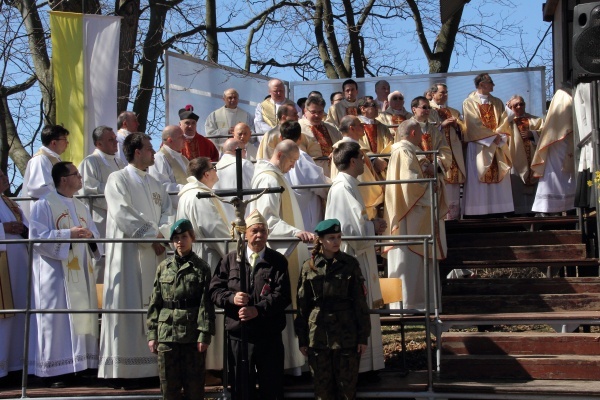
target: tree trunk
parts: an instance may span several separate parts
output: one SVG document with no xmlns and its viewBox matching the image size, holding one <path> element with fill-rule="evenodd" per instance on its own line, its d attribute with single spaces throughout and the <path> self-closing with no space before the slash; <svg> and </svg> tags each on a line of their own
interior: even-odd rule
<svg viewBox="0 0 600 400">
<path fill-rule="evenodd" d="M 118 78 L 117 87 L 117 113 L 127 110 L 131 92 L 131 83 L 134 70 L 134 66 L 136 51 L 136 44 L 140 11 L 140 0 L 120 0 L 115 14 L 122 17 L 119 44 Z"/>
<path fill-rule="evenodd" d="M 23 176 L 28 162 L 31 157 L 30 155 L 24 147 L 17 133 L 16 127 L 10 111 L 7 96 L 0 95 L 0 142 L 2 147 L 0 150 L 0 167 L 6 174 L 8 163 L 8 156 L 12 159 L 15 165 Z M 4 150 L 8 148 L 8 152 Z"/>
<path fill-rule="evenodd" d="M 319 55 L 323 64 L 327 78 L 330 79 L 338 79 L 339 77 L 335 67 L 330 58 L 323 30 L 323 26 L 324 22 L 329 27 L 329 20 L 331 15 L 325 11 L 323 1 L 317 1 L 315 5 L 315 13 L 313 19 L 315 37 Z"/>
<path fill-rule="evenodd" d="M 325 36 L 327 40 L 328 51 L 333 60 L 333 64 L 338 78 L 345 78 L 350 77 L 350 71 L 344 63 L 338 44 L 334 26 L 334 17 L 331 2 L 331 0 L 321 0 L 323 4 L 323 21 L 325 29 Z"/>
<path fill-rule="evenodd" d="M 362 53 L 360 49 L 360 38 L 359 40 L 360 27 L 356 25 L 354 17 L 354 11 L 352 7 L 352 0 L 343 0 L 344 7 L 348 30 L 349 40 L 350 55 L 354 65 L 355 75 L 357 77 L 364 77 L 364 70 L 362 57 Z M 349 61 L 346 66 L 347 71 L 351 71 L 351 66 Z"/>
<path fill-rule="evenodd" d="M 429 64 L 429 73 L 444 73 L 448 72 L 451 59 L 462 15 L 464 8 L 464 3 L 442 26 L 436 40 L 432 57 L 428 60 Z"/>
<path fill-rule="evenodd" d="M 140 62 L 140 80 L 134 105 L 133 110 L 138 116 L 138 120 L 140 124 L 139 131 L 144 132 L 146 128 L 148 114 L 151 102 L 156 77 L 157 65 L 163 50 L 162 37 L 167 13 L 171 7 L 162 2 L 150 1 L 150 16 L 148 30 L 144 42 L 142 56 Z"/>
<path fill-rule="evenodd" d="M 213 62 L 218 63 L 218 56 L 219 50 L 217 32 L 217 26 L 216 7 L 215 0 L 206 0 L 205 4 L 206 6 L 206 40 L 207 60 Z"/>
<path fill-rule="evenodd" d="M 12 3 L 19 11 L 23 19 L 26 30 L 28 34 L 29 47 L 41 93 L 43 104 L 43 115 L 45 123 L 56 124 L 56 112 L 54 95 L 53 74 L 51 65 L 47 50 L 46 39 L 44 29 L 41 22 L 36 4 L 34 0 L 20 0 Z"/>
</svg>

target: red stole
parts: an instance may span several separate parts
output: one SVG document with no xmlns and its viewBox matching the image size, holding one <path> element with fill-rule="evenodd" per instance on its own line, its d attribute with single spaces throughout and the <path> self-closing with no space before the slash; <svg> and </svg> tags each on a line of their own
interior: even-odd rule
<svg viewBox="0 0 600 400">
<path fill-rule="evenodd" d="M 371 151 L 371 152 L 376 153 L 378 152 L 377 139 L 377 125 L 375 124 L 364 124 L 364 127 L 365 133 L 367 137 Z"/>
<path fill-rule="evenodd" d="M 313 134 L 316 139 L 320 145 L 323 156 L 329 157 L 332 152 L 333 148 L 332 149 L 333 144 L 326 127 L 323 125 L 316 126 L 312 125 L 310 127 Z"/>
<path fill-rule="evenodd" d="M 399 114 L 393 114 L 391 120 L 393 125 L 398 125 L 403 122 L 407 120 L 408 119 L 404 116 Z"/>
</svg>

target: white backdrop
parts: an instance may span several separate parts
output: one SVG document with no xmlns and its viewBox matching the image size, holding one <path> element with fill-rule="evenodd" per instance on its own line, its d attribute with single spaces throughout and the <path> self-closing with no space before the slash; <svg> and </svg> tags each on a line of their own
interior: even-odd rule
<svg viewBox="0 0 600 400">
<path fill-rule="evenodd" d="M 178 110 L 189 104 L 193 105 L 196 114 L 200 117 L 197 129 L 199 133 L 204 134 L 204 122 L 210 113 L 224 105 L 222 98 L 225 90 L 229 88 L 234 88 L 238 91 L 240 98 L 238 106 L 248 112 L 253 116 L 257 105 L 261 102 L 268 93 L 267 83 L 270 78 L 222 66 L 175 53 L 166 52 L 166 75 L 167 91 L 166 104 L 167 108 L 166 117 L 166 125 L 179 124 Z"/>
<path fill-rule="evenodd" d="M 505 102 L 515 94 L 521 95 L 527 104 L 527 111 L 533 115 L 542 116 L 545 112 L 545 78 L 544 67 L 523 69 L 512 69 L 485 71 L 476 71 L 453 73 L 399 76 L 393 77 L 359 78 L 353 78 L 359 85 L 359 97 L 367 95 L 375 97 L 375 83 L 379 80 L 385 80 L 390 83 L 391 91 L 398 90 L 404 94 L 406 110 L 410 111 L 410 101 L 417 96 L 422 96 L 426 90 L 434 84 L 440 82 L 448 85 L 449 97 L 448 106 L 458 109 L 462 112 L 462 103 L 475 88 L 473 78 L 480 73 L 488 72 L 496 85 L 492 95 L 499 98 Z M 345 79 L 338 80 L 290 82 L 290 89 L 294 99 L 305 97 L 313 90 L 321 91 L 329 106 L 329 95 L 336 91 L 342 91 L 342 84 Z"/>
<path fill-rule="evenodd" d="M 253 115 L 257 104 L 261 102 L 268 93 L 267 83 L 270 77 L 247 73 L 175 53 L 166 52 L 167 98 L 166 124 L 178 124 L 178 110 L 188 104 L 194 105 L 195 113 L 200 116 L 198 131 L 203 134 L 205 120 L 210 113 L 223 105 L 222 97 L 224 90 L 234 87 L 240 95 L 239 107 Z M 416 75 L 391 77 L 359 78 L 354 79 L 359 84 L 359 96 L 371 95 L 375 97 L 374 84 L 383 78 L 389 82 L 392 91 L 399 90 L 405 95 L 405 107 L 409 110 L 411 99 L 423 94 L 425 90 L 435 83 L 442 82 L 448 84 L 449 96 L 448 105 L 462 111 L 462 101 L 475 89 L 473 80 L 476 75 L 482 72 L 488 72 L 496 84 L 493 94 L 505 102 L 514 94 L 519 94 L 526 100 L 528 113 L 540 116 L 545 114 L 545 78 L 544 67 L 537 68 L 463 72 L 455 73 Z M 296 100 L 307 95 L 311 90 L 321 91 L 329 107 L 329 97 L 332 92 L 341 91 L 341 86 L 344 79 L 333 80 L 284 82 L 289 89 L 289 98 Z"/>
</svg>

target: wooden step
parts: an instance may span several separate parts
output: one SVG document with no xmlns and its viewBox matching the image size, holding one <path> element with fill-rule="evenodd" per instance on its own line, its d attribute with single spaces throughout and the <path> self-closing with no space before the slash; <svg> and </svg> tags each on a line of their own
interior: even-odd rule
<svg viewBox="0 0 600 400">
<path fill-rule="evenodd" d="M 585 244 L 557 244 L 554 245 L 505 246 L 467 247 L 449 248 L 445 263 L 453 263 L 466 261 L 499 260 L 541 260 L 564 259 L 584 259 L 587 257 Z"/>
<path fill-rule="evenodd" d="M 527 332 L 523 333 L 511 332 L 447 332 L 442 334 L 442 354 L 447 355 L 495 355 L 528 356 L 537 354 L 552 355 L 572 355 L 585 356 L 600 355 L 600 334 L 592 333 L 559 333 Z"/>
<path fill-rule="evenodd" d="M 442 357 L 440 369 L 440 378 L 445 379 L 543 379 L 552 380 L 556 379 L 577 380 L 600 380 L 600 356 L 550 356 L 536 355 L 517 357 L 513 357 L 505 355 L 471 356 L 473 355 L 463 356 L 450 355 Z"/>
<path fill-rule="evenodd" d="M 504 295 L 528 293 L 529 294 L 558 294 L 581 293 L 600 293 L 600 278 L 551 278 L 529 279 L 482 279 L 448 279 L 442 287 L 442 296 L 465 295 Z"/>
<path fill-rule="evenodd" d="M 446 234 L 480 232 L 487 233 L 491 231 L 500 232 L 528 231 L 542 229 L 575 229 L 578 220 L 578 216 L 560 216 L 556 217 L 523 217 L 501 218 L 479 219 L 468 219 L 449 221 L 445 221 Z"/>
<path fill-rule="evenodd" d="M 555 267 L 572 266 L 598 268 L 599 263 L 597 258 L 587 258 L 583 259 L 573 258 L 560 258 L 558 259 L 535 259 L 505 260 L 501 259 L 495 260 L 454 261 L 447 259 L 440 262 L 440 267 L 444 267 L 445 269 L 460 268 L 472 269 L 483 268 L 529 268 L 534 267 L 538 268 Z"/>
<path fill-rule="evenodd" d="M 499 313 L 503 312 L 508 313 L 531 312 L 569 311 L 573 310 L 582 311 L 593 311 L 600 310 L 600 294 L 582 294 L 577 293 L 573 294 L 537 294 L 531 295 L 527 294 L 519 295 L 481 295 L 471 296 L 467 295 L 451 296 L 442 296 L 442 309 L 445 314 L 466 314 Z"/>
<path fill-rule="evenodd" d="M 448 248 L 467 247 L 482 247 L 489 246 L 493 243 L 496 246 L 517 246 L 567 244 L 582 244 L 582 235 L 580 231 L 576 230 L 553 230 L 551 231 L 521 232 L 507 232 L 469 233 L 447 234 L 447 240 Z"/>
<path fill-rule="evenodd" d="M 498 313 L 476 314 L 448 314 L 444 311 L 439 317 L 441 323 L 447 325 L 465 325 L 466 322 L 472 322 L 476 324 L 491 323 L 491 321 L 496 324 L 511 324 L 511 321 L 521 320 L 520 324 L 536 324 L 557 323 L 561 321 L 568 323 L 579 321 L 583 323 L 594 325 L 600 325 L 600 311 L 586 311 L 546 312 L 512 313 L 506 312 Z"/>
</svg>

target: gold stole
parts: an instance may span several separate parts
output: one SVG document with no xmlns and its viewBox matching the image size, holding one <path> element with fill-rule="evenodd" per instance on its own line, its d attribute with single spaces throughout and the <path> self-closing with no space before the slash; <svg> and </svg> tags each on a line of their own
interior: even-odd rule
<svg viewBox="0 0 600 400">
<path fill-rule="evenodd" d="M 297 226 L 294 217 L 292 201 L 292 194 L 288 184 L 283 179 L 280 175 L 273 171 L 265 171 L 263 172 L 273 177 L 277 180 L 278 185 L 286 188 L 286 190 L 281 193 L 280 200 L 281 198 L 279 214 L 281 219 L 282 219 L 288 224 L 295 227 Z M 292 307 L 296 310 L 296 305 L 297 283 L 299 279 L 299 272 L 301 266 L 298 261 L 298 246 L 296 245 L 293 251 L 288 258 L 288 273 L 290 278 L 292 301 Z M 285 210 L 289 210 L 289 213 L 286 213 Z"/>
<path fill-rule="evenodd" d="M 42 148 L 40 148 L 33 156 L 33 157 L 41 155 L 42 155 L 46 156 L 51 162 L 53 166 L 54 165 L 62 160 L 60 160 L 60 159 L 52 155 L 51 155 Z"/>
<path fill-rule="evenodd" d="M 493 105 L 490 103 L 486 104 L 478 104 L 481 117 L 482 123 L 485 127 L 493 131 L 495 131 L 497 127 L 497 123 Z M 498 183 L 501 181 L 496 154 L 494 154 L 493 159 L 489 168 L 481 181 L 487 183 Z"/>
<path fill-rule="evenodd" d="M 446 171 L 445 178 L 446 183 L 455 184 L 461 183 L 458 165 L 455 158 L 453 153 L 452 157 L 452 161 L 450 169 Z M 436 108 L 441 121 L 445 121 L 447 119 L 453 117 L 449 109 L 444 107 Z M 445 137 L 448 144 L 452 149 L 450 132 L 451 126 L 447 126 L 442 128 Z"/>
<path fill-rule="evenodd" d="M 525 185 L 532 185 L 538 181 L 533 177 L 533 173 L 530 168 L 531 163 L 533 155 L 531 142 L 529 138 L 521 138 L 527 161 L 527 172 L 524 181 Z M 530 130 L 530 122 L 528 117 L 515 117 L 514 121 L 519 133 L 526 132 Z M 519 162 L 515 160 L 514 163 Z M 512 140 L 517 140 L 513 138 Z"/>
<path fill-rule="evenodd" d="M 67 259 L 61 260 L 63 269 L 68 308 L 76 310 L 88 310 L 92 304 L 97 304 L 96 289 L 91 261 L 91 257 L 87 243 L 71 243 Z M 70 215 L 69 209 L 64 203 L 56 192 L 50 192 L 46 197 L 51 210 L 55 228 L 60 230 L 79 225 L 87 229 L 88 223 L 85 218 L 86 214 L 85 205 L 77 199 L 73 199 L 78 221 L 73 222 Z M 96 334 L 97 326 L 95 315 L 91 314 L 71 314 L 70 317 L 74 331 L 78 334 Z M 83 266 L 83 260 L 78 259 L 78 254 L 86 253 L 87 265 Z M 88 268 L 87 275 L 83 268 Z"/>
<path fill-rule="evenodd" d="M 264 100 L 261 104 L 262 108 L 262 115 L 263 119 L 266 123 L 272 127 L 275 127 L 277 124 L 276 107 L 274 103 L 272 103 L 270 98 Z M 295 103 L 289 100 L 285 100 L 281 105 L 286 104 L 290 105 L 295 106 Z"/>
<path fill-rule="evenodd" d="M 0 310 L 14 309 L 14 304 L 11 285 L 7 251 L 2 251 L 0 254 Z M 19 206 L 13 201 L 4 195 L 1 195 L 2 199 L 13 214 L 17 222 L 22 223 L 22 219 Z M 0 314 L 0 319 L 13 317 L 16 314 Z"/>
<path fill-rule="evenodd" d="M 332 140 L 327 129 L 324 125 L 315 126 L 311 124 L 310 128 L 313 134 L 321 148 L 322 155 L 328 157 L 329 157 L 333 150 L 332 146 L 333 146 Z"/>
<path fill-rule="evenodd" d="M 187 182 L 187 172 L 183 169 L 178 161 L 166 150 L 165 151 L 164 146 L 159 150 L 165 157 L 168 161 L 172 169 L 177 184 L 185 185 Z M 189 160 L 182 156 L 183 161 L 186 165 L 186 170 L 189 163 Z"/>
</svg>

